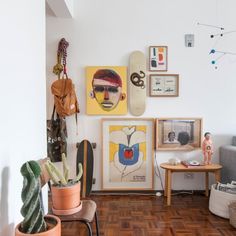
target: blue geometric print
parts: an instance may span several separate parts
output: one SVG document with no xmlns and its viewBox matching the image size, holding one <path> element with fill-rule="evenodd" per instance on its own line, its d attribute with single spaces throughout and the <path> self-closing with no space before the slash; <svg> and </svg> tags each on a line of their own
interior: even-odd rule
<svg viewBox="0 0 236 236">
<path fill-rule="evenodd" d="M 127 145 L 119 144 L 119 150 L 118 152 L 119 162 L 124 165 L 133 165 L 138 162 L 139 154 L 139 144 L 135 144 L 131 147 L 125 146 Z"/>
</svg>

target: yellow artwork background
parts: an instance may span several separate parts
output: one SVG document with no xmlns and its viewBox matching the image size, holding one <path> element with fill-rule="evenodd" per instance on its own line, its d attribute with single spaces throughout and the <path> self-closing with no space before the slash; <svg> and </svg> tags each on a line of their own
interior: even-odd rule
<svg viewBox="0 0 236 236">
<path fill-rule="evenodd" d="M 119 144 L 115 144 L 111 142 L 109 142 L 109 162 L 113 161 L 115 153 L 117 152 L 119 148 Z M 109 134 L 113 131 L 120 131 L 125 127 L 127 127 L 127 125 L 123 126 L 116 125 L 112 126 L 114 125 L 110 126 L 109 127 Z M 143 158 L 146 162 L 147 157 L 146 156 L 146 143 L 143 143 L 139 144 L 139 146 L 140 151 L 144 154 Z M 143 131 L 146 135 L 146 130 L 147 128 L 144 124 L 143 126 L 139 125 L 141 126 L 135 126 L 136 127 L 136 131 Z M 134 126 L 130 126 L 129 126 L 130 128 Z"/>
<path fill-rule="evenodd" d="M 122 115 L 127 114 L 127 67 L 123 66 L 90 66 L 85 68 L 86 72 L 86 113 L 89 115 Z M 107 112 L 109 111 L 104 111 L 98 104 L 95 98 L 93 100 L 90 96 L 90 92 L 94 89 L 92 89 L 92 82 L 93 76 L 98 69 L 111 69 L 118 73 L 121 78 L 122 82 L 122 93 L 125 93 L 126 97 L 123 101 L 119 101 L 118 105 L 117 106 L 114 110 Z"/>
</svg>

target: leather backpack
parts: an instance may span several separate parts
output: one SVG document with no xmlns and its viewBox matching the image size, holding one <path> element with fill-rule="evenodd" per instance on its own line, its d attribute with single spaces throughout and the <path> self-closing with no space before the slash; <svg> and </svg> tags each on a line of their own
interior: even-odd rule
<svg viewBox="0 0 236 236">
<path fill-rule="evenodd" d="M 63 78 L 56 81 L 52 83 L 51 90 L 51 91 L 54 96 L 54 101 L 55 107 L 57 114 L 61 117 L 69 116 L 75 114 L 79 112 L 79 108 L 74 86 L 71 79 L 67 78 Z"/>
</svg>

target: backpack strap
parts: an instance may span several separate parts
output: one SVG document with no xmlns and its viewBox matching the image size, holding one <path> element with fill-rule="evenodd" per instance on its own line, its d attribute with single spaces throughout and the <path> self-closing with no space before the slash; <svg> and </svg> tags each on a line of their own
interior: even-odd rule
<svg viewBox="0 0 236 236">
<path fill-rule="evenodd" d="M 78 123 L 77 112 L 75 113 L 76 127 L 76 134 L 78 137 Z"/>
<path fill-rule="evenodd" d="M 51 118 L 51 120 L 55 120 L 55 103 L 53 109 L 53 110 Z M 56 118 L 59 119 L 59 116 L 57 112 L 56 114 Z"/>
<path fill-rule="evenodd" d="M 51 116 L 51 120 L 54 120 L 55 110 L 55 105 L 54 103 L 53 111 Z"/>
</svg>

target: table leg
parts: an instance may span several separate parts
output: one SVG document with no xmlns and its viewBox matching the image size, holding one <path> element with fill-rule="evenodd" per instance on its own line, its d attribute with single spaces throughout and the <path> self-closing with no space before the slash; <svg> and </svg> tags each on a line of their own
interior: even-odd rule
<svg viewBox="0 0 236 236">
<path fill-rule="evenodd" d="M 168 180 L 167 182 L 168 178 L 168 175 L 167 174 L 168 170 L 165 170 L 165 184 L 164 195 L 166 198 L 167 194 L 167 189 L 168 185 L 167 187 L 168 184 Z"/>
<path fill-rule="evenodd" d="M 168 169 L 167 176 L 167 205 L 170 206 L 171 204 L 171 176 L 172 178 L 171 174 L 172 174 L 170 169 L 169 171 Z"/>
<path fill-rule="evenodd" d="M 215 180 L 216 182 L 220 182 L 221 180 L 221 174 L 220 170 L 216 170 L 215 173 Z"/>
<path fill-rule="evenodd" d="M 209 172 L 205 172 L 205 196 L 208 197 L 209 195 Z"/>
</svg>

